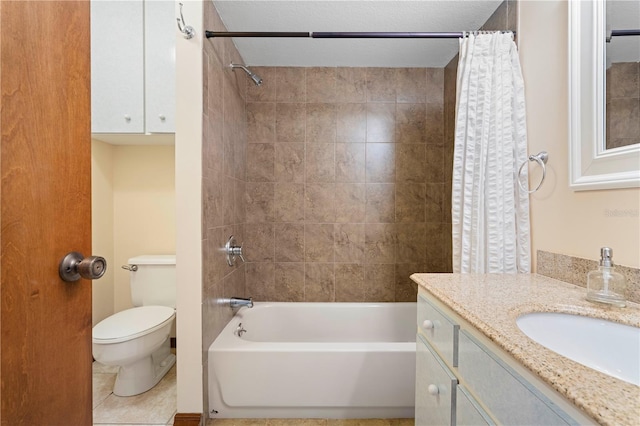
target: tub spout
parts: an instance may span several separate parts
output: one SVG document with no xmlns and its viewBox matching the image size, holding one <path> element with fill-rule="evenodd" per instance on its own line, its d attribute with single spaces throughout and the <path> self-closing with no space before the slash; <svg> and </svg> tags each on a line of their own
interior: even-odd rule
<svg viewBox="0 0 640 426">
<path fill-rule="evenodd" d="M 232 297 L 229 301 L 229 306 L 232 308 L 238 308 L 244 306 L 251 308 L 253 307 L 253 303 L 252 298 L 241 298 Z"/>
</svg>

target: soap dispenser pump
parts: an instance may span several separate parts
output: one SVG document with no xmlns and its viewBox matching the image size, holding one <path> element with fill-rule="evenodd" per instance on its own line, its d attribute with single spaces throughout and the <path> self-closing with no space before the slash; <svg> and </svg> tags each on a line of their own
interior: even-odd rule
<svg viewBox="0 0 640 426">
<path fill-rule="evenodd" d="M 587 276 L 587 300 L 594 302 L 604 303 L 622 307 L 626 305 L 625 295 L 626 286 L 625 279 L 623 275 L 615 271 L 614 264 L 612 259 L 613 251 L 610 247 L 603 247 L 601 250 L 601 257 L 598 269 L 589 272 Z"/>
</svg>

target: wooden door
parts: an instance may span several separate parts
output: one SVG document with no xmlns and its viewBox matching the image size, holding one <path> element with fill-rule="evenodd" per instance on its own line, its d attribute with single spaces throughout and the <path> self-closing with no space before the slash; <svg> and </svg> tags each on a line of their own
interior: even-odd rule
<svg viewBox="0 0 640 426">
<path fill-rule="evenodd" d="M 67 252 L 78 251 L 87 256 L 91 254 L 90 189 L 90 3 L 86 1 L 0 1 L 0 251 L 0 382 L 0 420 L 2 425 L 88 425 L 92 423 L 91 356 L 91 282 L 84 280 L 74 283 L 63 282 L 58 275 L 58 263 Z"/>
</svg>

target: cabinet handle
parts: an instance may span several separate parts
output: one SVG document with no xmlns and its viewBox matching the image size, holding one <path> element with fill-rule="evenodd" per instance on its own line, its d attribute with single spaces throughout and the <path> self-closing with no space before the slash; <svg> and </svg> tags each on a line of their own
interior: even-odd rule
<svg viewBox="0 0 640 426">
<path fill-rule="evenodd" d="M 434 396 L 439 394 L 439 390 L 438 386 L 434 384 L 430 384 L 427 389 L 429 394 Z"/>
<path fill-rule="evenodd" d="M 425 320 L 422 325 L 423 325 L 423 328 L 427 329 L 431 329 L 435 328 L 435 325 L 433 321 L 429 320 Z"/>
</svg>

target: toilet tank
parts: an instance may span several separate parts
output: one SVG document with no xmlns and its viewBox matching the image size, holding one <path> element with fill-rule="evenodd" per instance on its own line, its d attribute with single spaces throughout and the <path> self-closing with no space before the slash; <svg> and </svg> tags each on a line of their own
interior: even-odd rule
<svg viewBox="0 0 640 426">
<path fill-rule="evenodd" d="M 161 305 L 175 308 L 176 302 L 176 286 L 175 255 L 142 255 L 128 259 L 129 266 L 136 265 L 138 270 L 129 272 L 130 276 L 130 287 L 133 306 Z"/>
</svg>

